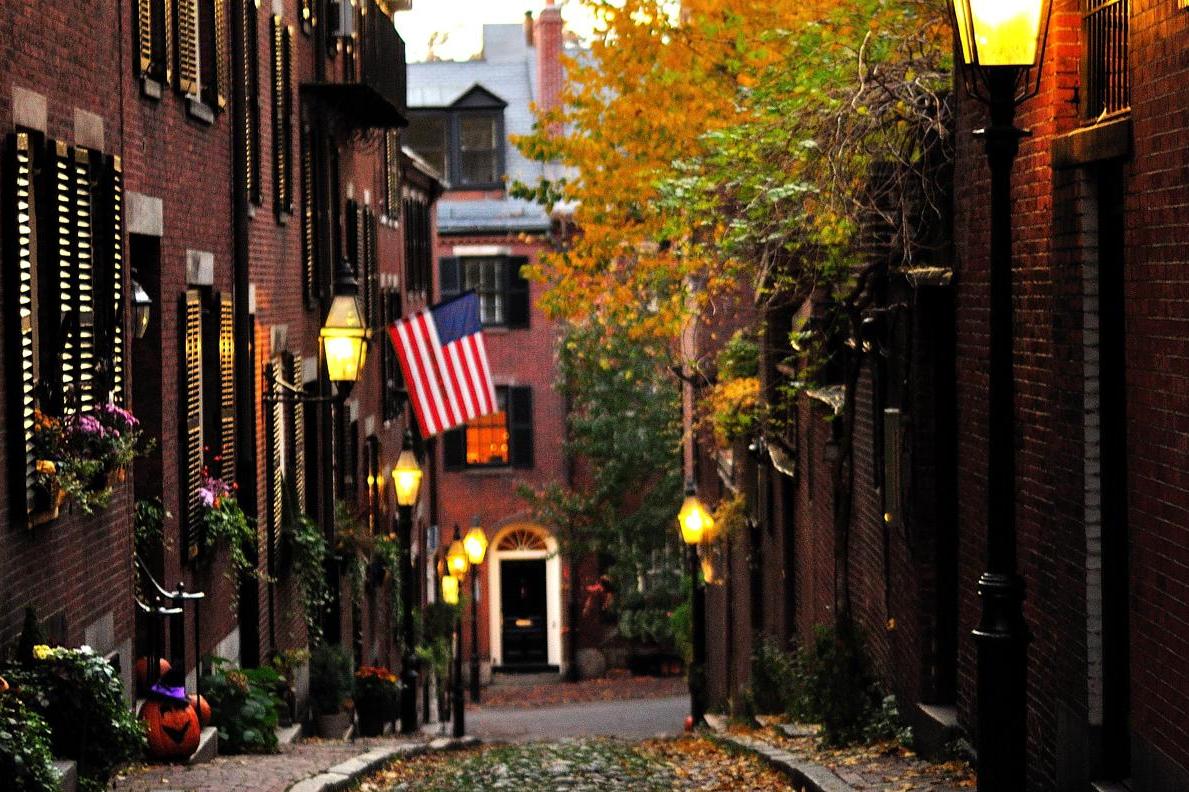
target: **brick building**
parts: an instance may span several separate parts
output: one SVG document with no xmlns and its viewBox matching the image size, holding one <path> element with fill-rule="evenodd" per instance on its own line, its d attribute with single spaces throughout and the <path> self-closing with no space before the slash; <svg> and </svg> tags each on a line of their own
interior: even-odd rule
<svg viewBox="0 0 1189 792">
<path fill-rule="evenodd" d="M 1033 133 L 1022 144 L 1013 175 L 1017 558 L 1025 589 L 1024 615 L 1031 636 L 1027 669 L 1028 788 L 1037 790 L 1136 789 L 1160 791 L 1189 788 L 1189 739 L 1184 671 L 1189 500 L 1185 494 L 1184 275 L 1189 155 L 1184 131 L 1189 88 L 1184 57 L 1189 15 L 1182 3 L 1148 0 L 1079 2 L 1054 2 L 1039 93 L 1022 105 L 1016 122 Z M 712 703 L 742 708 L 751 652 L 760 636 L 804 642 L 814 625 L 831 623 L 840 575 L 848 575 L 854 616 L 864 631 L 875 669 L 925 743 L 973 731 L 976 718 L 974 629 L 980 610 L 976 586 L 986 551 L 987 384 L 989 179 L 983 147 L 970 133 L 986 124 L 985 108 L 958 89 L 952 249 L 918 267 L 891 272 L 884 305 L 899 307 L 855 343 L 864 353 L 856 394 L 848 565 L 838 566 L 833 473 L 844 437 L 832 415 L 842 407 L 840 388 L 823 388 L 800 399 L 788 435 L 739 444 L 726 459 L 703 449 L 695 469 L 705 496 L 737 490 L 747 493 L 751 522 L 716 551 L 722 580 L 708 591 L 709 681 Z M 792 311 L 814 312 L 809 304 L 770 312 L 768 339 L 786 336 Z M 793 375 L 768 361 L 764 368 L 768 383 Z"/>
<path fill-rule="evenodd" d="M 429 300 L 436 235 L 434 204 L 443 186 L 430 169 L 400 147 L 399 128 L 406 124 L 404 45 L 392 22 L 400 2 L 329 3 L 324 0 L 217 0 L 178 4 L 141 0 L 122 3 L 6 3 L 0 11 L 0 125 L 3 129 L 3 344 L 3 409 L 0 499 L 0 647 L 16 639 L 26 606 L 32 607 L 52 640 L 113 655 L 129 683 L 133 661 L 155 642 L 193 677 L 197 657 L 213 654 L 254 666 L 276 651 L 308 644 L 297 585 L 287 560 L 286 492 L 335 541 L 335 501 L 343 501 L 371 534 L 390 531 L 393 510 L 382 483 L 399 453 L 407 422 L 397 369 L 381 327 Z M 116 483 L 111 505 L 90 518 L 67 506 L 54 518 L 33 481 L 29 419 L 34 406 L 54 416 L 86 410 L 110 400 L 131 407 L 157 445 Z M 334 400 L 317 340 L 342 267 L 356 278 L 366 326 L 375 333 L 364 374 L 345 400 Z M 359 599 L 332 573 L 337 599 L 325 620 L 329 640 L 351 646 L 357 662 L 397 665 L 399 656 L 386 585 L 368 586 Z M 197 528 L 203 469 L 238 484 L 238 500 L 258 531 L 249 558 L 265 576 L 228 579 L 226 549 L 205 549 Z M 162 548 L 133 565 L 133 502 L 159 498 L 168 512 Z M 137 599 L 155 609 L 154 584 L 205 593 L 203 601 L 184 603 L 185 624 L 137 611 Z M 416 441 L 428 477 L 415 517 L 413 552 L 422 559 L 432 487 L 431 453 Z M 146 292 L 152 311 L 143 338 L 133 333 L 131 303 L 134 285 Z"/>
<path fill-rule="evenodd" d="M 479 294 L 488 354 L 501 411 L 442 436 L 439 462 L 442 472 L 438 488 L 440 541 L 447 545 L 457 524 L 464 534 L 476 518 L 486 530 L 491 545 L 479 577 L 479 643 L 484 678 L 492 668 L 560 670 L 564 665 L 563 565 L 551 527 L 536 524 L 515 489 L 522 482 L 538 487 L 550 481 L 564 481 L 570 473 L 564 450 L 565 404 L 556 386 L 555 346 L 559 329 L 536 306 L 541 285 L 524 280 L 519 269 L 551 244 L 552 218 L 539 206 L 508 195 L 509 182 L 538 183 L 548 167 L 525 159 L 510 141 L 510 136 L 530 133 L 534 119 L 532 105 L 547 107 L 557 99 L 561 84 L 562 22 L 559 9 L 550 3 L 537 16 L 520 25 L 484 25 L 482 56 L 472 61 L 411 64 L 409 146 L 444 175 L 450 186 L 438 205 L 438 265 L 435 284 L 440 299 L 471 288 Z M 470 653 L 469 612 L 465 653 Z"/>
</svg>

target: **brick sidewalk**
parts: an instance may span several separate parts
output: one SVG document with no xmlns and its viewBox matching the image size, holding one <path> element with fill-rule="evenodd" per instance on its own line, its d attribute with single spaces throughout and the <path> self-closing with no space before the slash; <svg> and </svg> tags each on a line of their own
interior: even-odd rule
<svg viewBox="0 0 1189 792">
<path fill-rule="evenodd" d="M 316 775 L 335 765 L 353 758 L 374 748 L 409 743 L 423 743 L 426 739 L 388 737 L 361 739 L 351 742 L 323 740 L 309 740 L 282 747 L 280 753 L 273 755 L 245 755 L 219 756 L 210 762 L 191 766 L 181 765 L 136 765 L 123 772 L 109 788 L 123 792 L 155 792 L 159 790 L 183 790 L 187 792 L 283 792 L 296 782 Z"/>
<path fill-rule="evenodd" d="M 468 710 L 482 709 L 547 707 L 567 704 L 638 699 L 665 698 L 688 693 L 688 685 L 683 677 L 663 677 L 633 676 L 626 674 L 614 674 L 605 678 L 589 680 L 574 683 L 558 682 L 527 686 L 510 684 L 492 686 L 485 689 L 479 706 L 468 703 Z"/>
</svg>

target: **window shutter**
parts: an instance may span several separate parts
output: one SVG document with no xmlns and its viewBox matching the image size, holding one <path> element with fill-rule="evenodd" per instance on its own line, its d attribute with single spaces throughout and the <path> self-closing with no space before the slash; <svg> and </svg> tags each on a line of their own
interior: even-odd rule
<svg viewBox="0 0 1189 792">
<path fill-rule="evenodd" d="M 216 102 L 218 109 L 223 110 L 226 106 L 231 83 L 229 74 L 230 68 L 228 45 L 228 20 L 227 5 L 231 0 L 213 0 L 214 4 L 213 15 L 216 86 Z"/>
<path fill-rule="evenodd" d="M 204 439 L 203 432 L 202 308 L 200 293 L 189 289 L 182 298 L 182 324 L 184 331 L 182 338 L 182 412 L 184 439 L 182 458 L 182 471 L 183 545 L 187 559 L 198 555 L 199 540 L 198 531 L 202 504 L 198 495 L 202 480 Z"/>
<path fill-rule="evenodd" d="M 126 362 L 124 297 L 126 276 L 123 240 L 123 194 L 122 161 L 118 155 L 109 159 L 105 172 L 105 212 L 103 220 L 107 267 L 105 278 L 108 284 L 107 295 L 107 332 L 110 373 L 109 380 L 109 401 L 119 405 L 125 404 L 125 370 Z"/>
<path fill-rule="evenodd" d="M 176 20 L 175 0 L 163 0 L 164 8 L 162 23 L 164 34 L 164 61 L 165 67 L 164 72 L 166 86 L 172 86 L 175 72 L 174 59 L 176 49 L 174 28 Z"/>
<path fill-rule="evenodd" d="M 304 513 L 307 507 L 306 497 L 305 420 L 304 405 L 301 401 L 293 400 L 288 427 L 289 438 L 286 446 L 288 450 L 290 478 L 294 485 L 299 508 Z M 302 388 L 304 383 L 304 360 L 299 354 L 289 356 L 288 367 L 288 378 L 290 383 L 298 388 Z"/>
<path fill-rule="evenodd" d="M 899 526 L 903 524 L 903 476 L 902 472 L 903 452 L 903 429 L 900 410 L 896 408 L 886 408 L 883 415 L 884 427 L 883 492 L 885 520 L 890 526 Z"/>
<path fill-rule="evenodd" d="M 508 394 L 508 420 L 510 440 L 511 462 L 513 467 L 522 468 L 530 468 L 534 467 L 532 396 L 532 390 L 528 387 L 511 387 Z"/>
<path fill-rule="evenodd" d="M 75 288 L 75 249 L 73 213 L 74 195 L 71 157 L 68 146 L 59 140 L 50 144 L 49 156 L 50 162 L 46 170 L 53 208 L 46 240 L 51 263 L 56 261 L 56 267 L 52 268 L 47 291 L 50 303 L 46 308 L 48 315 L 48 343 L 44 353 L 48 356 L 42 361 L 51 372 L 55 363 L 59 369 L 51 401 L 50 409 L 64 416 L 75 413 L 76 405 L 72 397 L 77 392 L 79 379 L 77 346 L 74 340 L 72 329 L 76 317 Z"/>
<path fill-rule="evenodd" d="M 460 293 L 461 287 L 460 259 L 456 257 L 442 257 L 439 264 L 440 276 L 440 298 L 444 301 Z"/>
<path fill-rule="evenodd" d="M 378 295 L 379 289 L 377 223 L 376 214 L 370 209 L 365 209 L 364 220 L 365 240 L 366 244 L 364 293 L 365 299 L 365 310 L 369 327 L 378 328 L 381 324 Z"/>
<path fill-rule="evenodd" d="M 507 288 L 506 326 L 510 328 L 528 328 L 530 324 L 530 299 L 529 282 L 521 275 L 521 268 L 527 264 L 527 257 L 512 257 L 507 260 L 506 268 Z"/>
<path fill-rule="evenodd" d="M 444 465 L 447 470 L 456 470 L 464 467 L 466 460 L 466 440 L 465 427 L 448 431 L 443 434 Z"/>
<path fill-rule="evenodd" d="M 256 0 L 240 0 L 242 19 L 241 30 L 242 40 L 241 44 L 244 55 L 244 72 L 242 82 L 245 110 L 243 114 L 245 157 L 245 186 L 250 201 L 259 206 L 262 202 L 259 88 L 258 35 L 258 8 Z"/>
<path fill-rule="evenodd" d="M 138 54 L 138 74 L 147 77 L 152 76 L 154 68 L 153 6 L 156 0 L 135 0 L 136 6 L 136 31 Z"/>
<path fill-rule="evenodd" d="M 199 23 L 198 0 L 174 0 L 177 4 L 177 62 L 178 86 L 182 93 L 193 96 L 198 94 L 199 80 Z"/>
<path fill-rule="evenodd" d="M 74 330 L 77 347 L 77 369 L 78 385 L 77 402 L 81 410 L 86 411 L 96 408 L 96 385 L 95 290 L 96 286 L 95 275 L 96 254 L 95 247 L 95 200 L 90 151 L 79 146 L 74 151 L 73 169 L 75 194 L 74 220 L 76 240 L 76 267 L 73 278 L 76 290 Z"/>
<path fill-rule="evenodd" d="M 280 16 L 272 15 L 272 87 L 274 167 L 274 209 L 278 222 L 283 223 L 286 215 L 292 212 L 291 158 L 292 140 L 291 117 L 291 47 L 292 31 L 284 23 Z"/>
<path fill-rule="evenodd" d="M 282 525 L 283 495 L 283 461 L 284 403 L 281 399 L 283 392 L 277 383 L 282 371 L 282 361 L 280 357 L 275 357 L 269 366 L 267 374 L 271 393 L 275 399 L 267 413 L 266 428 L 267 473 L 266 490 L 266 498 L 268 513 L 268 527 L 269 557 L 274 560 L 278 554 Z"/>
<path fill-rule="evenodd" d="M 38 271 L 37 185 L 34 178 L 35 159 L 31 136 L 26 133 L 9 134 L 3 171 L 5 206 L 2 240 L 5 246 L 7 304 L 10 316 L 19 317 L 19 327 L 8 333 L 9 381 L 16 385 L 8 387 L 12 455 L 9 460 L 13 494 L 20 493 L 25 505 L 23 519 L 26 525 L 35 508 L 33 490 L 36 468 L 33 439 L 34 411 L 38 404 L 34 391 L 40 377 L 38 303 Z M 19 436 L 11 428 L 21 426 Z M 14 515 L 21 513 L 14 507 Z"/>
<path fill-rule="evenodd" d="M 316 303 L 319 289 L 316 280 L 315 209 L 314 211 L 312 137 L 308 127 L 303 127 L 301 146 L 301 202 L 303 291 L 306 307 L 313 307 Z"/>
<path fill-rule="evenodd" d="M 399 178 L 399 132 L 392 130 L 386 130 L 384 140 L 384 180 L 385 210 L 389 219 L 394 221 L 398 219 L 400 209 L 398 188 Z"/>
<path fill-rule="evenodd" d="M 232 296 L 228 294 L 219 294 L 218 299 L 218 363 L 220 382 L 220 417 L 219 421 L 221 437 L 220 455 L 222 459 L 220 467 L 220 475 L 227 481 L 236 481 L 235 408 L 234 332 Z"/>
</svg>

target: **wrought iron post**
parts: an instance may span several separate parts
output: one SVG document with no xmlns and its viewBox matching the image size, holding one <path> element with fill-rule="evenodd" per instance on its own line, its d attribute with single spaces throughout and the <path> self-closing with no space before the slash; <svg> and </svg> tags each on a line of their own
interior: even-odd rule
<svg viewBox="0 0 1189 792">
<path fill-rule="evenodd" d="M 688 678 L 690 698 L 690 714 L 695 727 L 703 723 L 705 714 L 705 674 L 706 652 L 705 597 L 704 589 L 700 582 L 700 569 L 697 545 L 687 545 L 687 560 L 690 585 L 692 631 L 692 661 L 688 670 Z"/>
<path fill-rule="evenodd" d="M 401 714 L 401 734 L 409 734 L 415 732 L 418 726 L 417 703 L 416 698 L 418 678 L 414 630 L 414 582 L 411 564 L 412 520 L 412 506 L 398 506 L 401 580 L 402 623 Z"/>
<path fill-rule="evenodd" d="M 472 702 L 478 703 L 481 697 L 480 682 L 480 660 L 478 642 L 479 635 L 478 626 L 478 608 L 477 604 L 479 588 L 478 573 L 478 566 L 471 566 L 471 603 L 472 607 L 471 622 L 470 693 Z"/>
<path fill-rule="evenodd" d="M 464 691 L 462 679 L 462 612 L 460 607 L 457 613 L 455 629 L 456 636 L 454 658 L 452 701 L 453 707 L 453 716 L 452 733 L 455 738 L 459 738 L 465 735 L 465 710 Z"/>
</svg>

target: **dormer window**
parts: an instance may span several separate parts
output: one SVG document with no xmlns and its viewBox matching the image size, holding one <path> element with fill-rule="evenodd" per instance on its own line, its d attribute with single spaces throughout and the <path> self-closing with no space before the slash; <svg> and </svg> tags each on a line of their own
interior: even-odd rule
<svg viewBox="0 0 1189 792">
<path fill-rule="evenodd" d="M 410 111 L 410 124 L 405 135 L 405 143 L 445 178 L 453 189 L 498 189 L 504 186 L 505 165 L 503 101 L 479 86 L 474 86 L 448 107 Z"/>
</svg>

